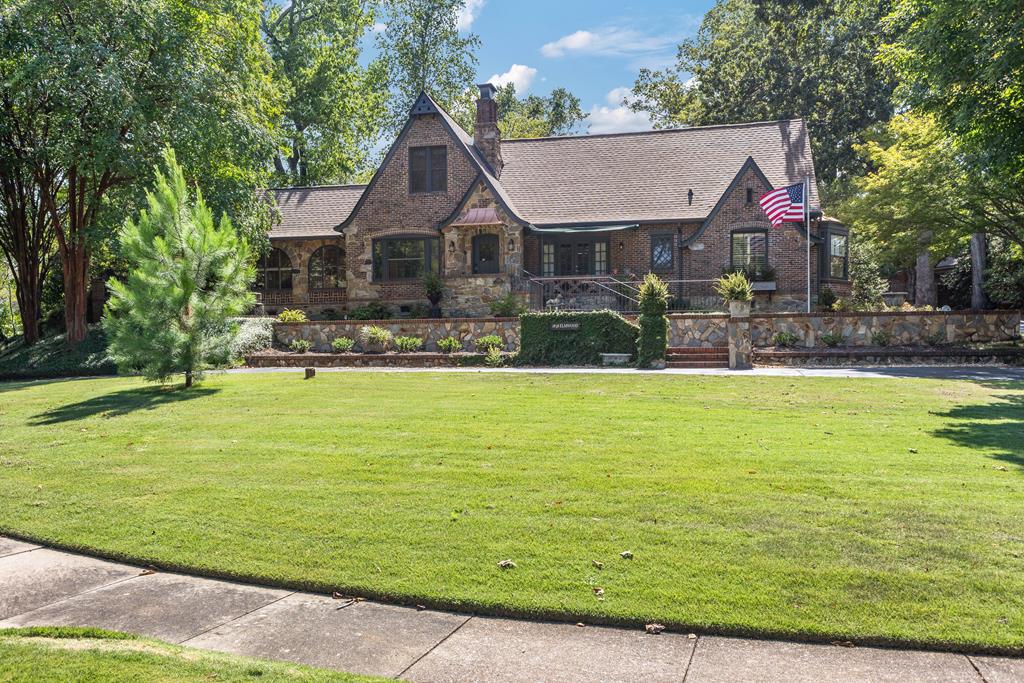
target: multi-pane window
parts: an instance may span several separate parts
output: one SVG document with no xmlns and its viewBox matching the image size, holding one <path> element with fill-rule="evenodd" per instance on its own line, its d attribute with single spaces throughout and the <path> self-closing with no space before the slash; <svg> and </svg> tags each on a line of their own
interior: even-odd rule
<svg viewBox="0 0 1024 683">
<path fill-rule="evenodd" d="M 545 243 L 542 245 L 541 264 L 541 275 L 544 277 L 550 277 L 555 275 L 555 245 L 551 243 Z"/>
<path fill-rule="evenodd" d="M 378 281 L 419 279 L 428 272 L 438 273 L 440 264 L 439 243 L 438 238 L 391 238 L 373 241 L 373 278 Z"/>
<path fill-rule="evenodd" d="M 767 231 L 744 231 L 732 233 L 731 246 L 731 269 L 736 270 L 756 271 L 763 270 L 767 265 Z"/>
<path fill-rule="evenodd" d="M 655 235 L 651 237 L 651 270 L 655 272 L 669 272 L 673 270 L 674 263 L 673 254 L 673 236 L 669 233 L 664 235 Z"/>
<path fill-rule="evenodd" d="M 273 247 L 269 252 L 261 257 L 257 265 L 257 272 L 256 287 L 261 290 L 268 291 L 292 290 L 292 268 L 290 260 L 285 252 Z"/>
<path fill-rule="evenodd" d="M 337 289 L 345 286 L 344 277 L 343 252 L 338 246 L 324 246 L 315 251 L 310 258 L 308 270 L 309 274 L 309 289 Z"/>
<path fill-rule="evenodd" d="M 490 274 L 499 272 L 499 239 L 497 234 L 482 234 L 474 237 L 472 243 L 472 268 L 474 274 Z"/>
<path fill-rule="evenodd" d="M 604 241 L 594 242 L 593 264 L 593 274 L 598 275 L 606 275 L 608 271 L 608 242 Z"/>
<path fill-rule="evenodd" d="M 409 147 L 409 189 L 411 193 L 443 192 L 447 190 L 447 146 L 432 146 L 430 147 Z"/>
<path fill-rule="evenodd" d="M 848 253 L 847 236 L 840 234 L 829 234 L 829 277 L 835 279 L 846 279 L 848 274 Z"/>
</svg>

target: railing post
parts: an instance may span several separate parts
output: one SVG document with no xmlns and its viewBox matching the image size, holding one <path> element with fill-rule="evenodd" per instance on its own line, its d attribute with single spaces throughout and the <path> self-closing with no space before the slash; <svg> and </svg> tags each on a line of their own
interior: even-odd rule
<svg viewBox="0 0 1024 683">
<path fill-rule="evenodd" d="M 730 317 L 727 324 L 729 356 L 729 368 L 736 370 L 752 369 L 752 344 L 750 310 L 750 302 L 730 302 Z"/>
</svg>

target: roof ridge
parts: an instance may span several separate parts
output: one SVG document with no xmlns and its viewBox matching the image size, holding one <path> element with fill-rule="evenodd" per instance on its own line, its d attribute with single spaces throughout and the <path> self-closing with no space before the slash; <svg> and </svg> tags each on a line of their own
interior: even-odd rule
<svg viewBox="0 0 1024 683">
<path fill-rule="evenodd" d="M 325 185 L 301 186 L 268 187 L 267 190 L 308 190 L 331 189 L 344 189 L 365 188 L 368 184 L 351 183 L 353 184 L 339 184 Z"/>
<path fill-rule="evenodd" d="M 502 139 L 501 144 L 511 143 L 565 140 L 580 140 L 611 137 L 637 136 L 657 134 L 686 132 L 722 128 L 735 128 L 759 126 L 782 123 L 798 122 L 805 123 L 802 117 L 786 119 L 780 119 L 765 121 L 756 121 L 727 124 L 714 124 L 710 125 L 655 129 L 644 131 L 634 131 L 588 134 L 538 137 L 534 138 L 522 138 Z"/>
</svg>

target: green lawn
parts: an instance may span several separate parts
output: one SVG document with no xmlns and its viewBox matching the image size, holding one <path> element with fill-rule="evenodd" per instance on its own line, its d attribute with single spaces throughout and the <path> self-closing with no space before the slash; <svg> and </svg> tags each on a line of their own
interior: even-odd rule
<svg viewBox="0 0 1024 683">
<path fill-rule="evenodd" d="M 633 624 L 658 621 L 671 627 L 1024 651 L 1024 385 L 921 380 L 617 375 L 366 373 L 324 373 L 306 382 L 299 373 L 215 376 L 193 391 L 167 390 L 124 378 L 0 384 L 0 531 L 170 567 L 466 610 Z M 516 568 L 497 568 L 507 558 Z"/>
<path fill-rule="evenodd" d="M 11 683 L 60 682 L 65 681 L 105 683 L 109 681 L 139 681 L 167 683 L 192 681 L 221 682 L 266 681 L 270 682 L 303 681 L 342 683 L 357 683 L 384 680 L 327 671 L 289 664 L 275 663 L 184 648 L 148 639 L 129 637 L 119 633 L 77 628 L 0 629 L 0 680 Z"/>
</svg>

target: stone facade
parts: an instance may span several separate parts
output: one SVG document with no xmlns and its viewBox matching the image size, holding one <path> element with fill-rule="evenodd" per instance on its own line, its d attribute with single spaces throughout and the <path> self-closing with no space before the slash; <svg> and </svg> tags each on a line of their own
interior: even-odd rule
<svg viewBox="0 0 1024 683">
<path fill-rule="evenodd" d="M 347 308 L 346 287 L 326 290 L 311 290 L 309 278 L 309 261 L 314 252 L 325 246 L 338 246 L 344 249 L 344 238 L 339 234 L 337 238 L 317 239 L 276 239 L 271 241 L 271 247 L 283 251 L 291 262 L 293 273 L 291 290 L 263 291 L 259 292 L 266 314 L 274 315 L 287 308 L 299 308 L 314 316 L 335 312 L 339 314 Z"/>
<path fill-rule="evenodd" d="M 325 352 L 331 350 L 331 342 L 338 337 L 358 338 L 359 330 L 365 325 L 377 325 L 390 330 L 394 336 L 413 336 L 424 339 L 424 351 L 438 351 L 436 343 L 439 339 L 450 336 L 459 339 L 466 350 L 474 350 L 473 342 L 483 336 L 496 335 L 502 338 L 507 351 L 518 350 L 520 341 L 520 326 L 518 318 L 446 318 L 442 319 L 410 319 L 366 321 L 353 320 L 297 323 L 274 323 L 274 339 L 278 346 L 286 348 L 297 339 L 309 341 L 315 351 Z"/>
<path fill-rule="evenodd" d="M 823 314 L 756 315 L 752 317 L 752 340 L 754 345 L 762 347 L 772 345 L 772 338 L 778 331 L 797 335 L 797 345 L 807 347 L 822 346 L 821 337 L 826 334 L 838 334 L 844 338 L 843 346 L 873 346 L 872 337 L 878 332 L 887 333 L 891 346 L 906 345 L 983 343 L 1020 339 L 1021 311 L 895 312 Z"/>
</svg>

